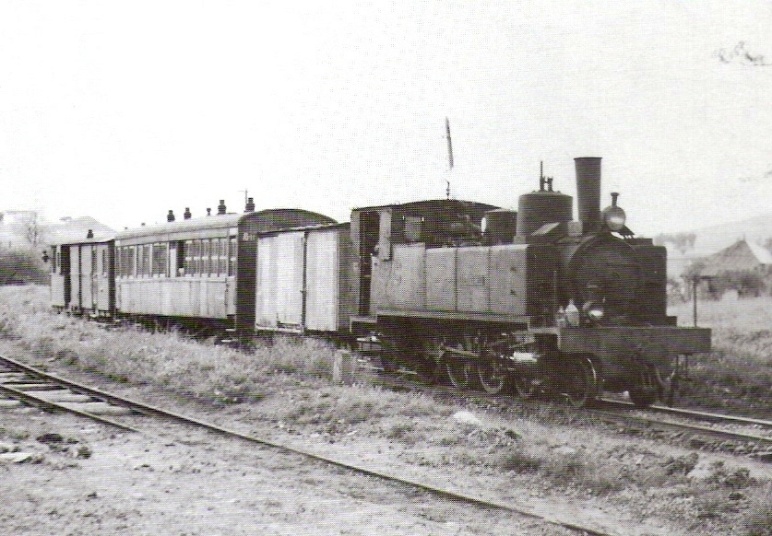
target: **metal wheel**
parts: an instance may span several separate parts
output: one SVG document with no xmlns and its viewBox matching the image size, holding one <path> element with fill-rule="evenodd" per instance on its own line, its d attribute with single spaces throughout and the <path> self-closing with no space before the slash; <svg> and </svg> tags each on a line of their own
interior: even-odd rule
<svg viewBox="0 0 772 536">
<path fill-rule="evenodd" d="M 660 389 L 655 373 L 652 370 L 648 369 L 641 372 L 639 376 L 639 382 L 629 389 L 629 396 L 634 405 L 639 408 L 646 408 L 655 402 L 658 397 Z"/>
<path fill-rule="evenodd" d="M 524 399 L 532 398 L 536 393 L 537 389 L 537 385 L 531 376 L 515 374 L 513 378 L 513 383 L 516 391 L 519 396 Z"/>
<path fill-rule="evenodd" d="M 483 360 L 477 367 L 479 381 L 484 391 L 490 394 L 498 394 L 503 391 L 507 384 L 508 371 L 497 361 L 493 360 Z"/>
<path fill-rule="evenodd" d="M 579 408 L 584 407 L 592 403 L 596 399 L 598 392 L 598 380 L 596 371 L 590 359 L 586 357 L 568 359 L 565 373 L 567 378 L 566 390 L 565 394 L 570 404 L 575 407 Z"/>
<path fill-rule="evenodd" d="M 382 354 L 380 357 L 381 364 L 383 368 L 384 372 L 393 373 L 398 371 L 399 367 L 395 360 L 392 358 Z"/>
<path fill-rule="evenodd" d="M 476 373 L 476 368 L 474 364 L 465 359 L 451 358 L 446 360 L 445 367 L 448 378 L 453 386 L 459 389 L 465 389 L 469 388 Z"/>
</svg>

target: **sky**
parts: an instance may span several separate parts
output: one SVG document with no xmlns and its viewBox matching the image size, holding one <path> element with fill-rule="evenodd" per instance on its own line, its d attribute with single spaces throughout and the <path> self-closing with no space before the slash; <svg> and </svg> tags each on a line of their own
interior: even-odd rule
<svg viewBox="0 0 772 536">
<path fill-rule="evenodd" d="M 574 156 L 603 157 L 603 206 L 617 190 L 631 229 L 641 236 L 685 230 L 772 213 L 772 0 L 656 1 L 614 3 L 594 0 L 341 2 L 291 1 L 0 1 L 0 210 L 38 210 L 46 221 L 88 215 L 116 229 L 164 221 L 169 208 L 179 216 L 189 206 L 195 217 L 224 199 L 230 211 L 243 212 L 246 189 L 259 208 L 294 207 L 314 210 L 346 222 L 351 208 L 444 197 L 449 180 L 451 196 L 516 209 L 519 195 L 538 188 L 540 161 L 558 189 L 575 196 Z M 455 167 L 449 169 L 445 117 L 450 121 Z"/>
</svg>

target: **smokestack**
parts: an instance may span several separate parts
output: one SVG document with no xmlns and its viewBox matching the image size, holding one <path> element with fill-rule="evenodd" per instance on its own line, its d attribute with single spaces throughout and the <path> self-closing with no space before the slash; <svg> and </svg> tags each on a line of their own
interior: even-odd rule
<svg viewBox="0 0 772 536">
<path fill-rule="evenodd" d="M 255 211 L 255 206 L 254 199 L 253 197 L 249 197 L 245 207 L 245 211 L 246 213 L 250 213 Z"/>
<path fill-rule="evenodd" d="M 579 157 L 574 159 L 576 172 L 577 188 L 578 219 L 582 222 L 585 231 L 597 230 L 601 220 L 600 215 L 601 166 L 601 157 Z"/>
<path fill-rule="evenodd" d="M 174 211 L 170 209 L 168 212 L 167 217 L 167 222 L 174 222 L 175 220 L 175 216 L 173 212 Z"/>
<path fill-rule="evenodd" d="M 220 200 L 218 207 L 217 206 L 218 210 L 217 214 L 219 215 L 223 215 L 226 214 L 226 205 L 224 204 L 224 200 Z"/>
<path fill-rule="evenodd" d="M 192 215 L 189 207 L 186 207 L 183 215 L 185 220 L 191 219 Z"/>
</svg>

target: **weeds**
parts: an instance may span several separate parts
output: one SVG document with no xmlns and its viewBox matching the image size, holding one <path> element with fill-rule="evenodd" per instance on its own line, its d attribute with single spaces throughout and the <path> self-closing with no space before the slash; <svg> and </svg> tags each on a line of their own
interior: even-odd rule
<svg viewBox="0 0 772 536">
<path fill-rule="evenodd" d="M 768 503 L 754 505 L 747 514 L 743 523 L 744 536 L 772 536 L 772 506 Z M 767 498 L 771 495 L 767 493 Z M 771 492 L 772 490 L 767 490 Z"/>
<path fill-rule="evenodd" d="M 688 380 L 682 383 L 680 397 L 683 402 L 718 408 L 747 409 L 750 414 L 769 415 L 772 411 L 772 333 L 769 327 L 772 323 L 772 297 L 761 297 L 733 301 L 725 300 L 701 302 L 699 316 L 701 325 L 712 328 L 712 352 L 692 357 Z M 678 315 L 682 325 L 690 325 L 691 315 L 691 304 L 681 304 L 670 308 L 669 314 Z"/>
</svg>

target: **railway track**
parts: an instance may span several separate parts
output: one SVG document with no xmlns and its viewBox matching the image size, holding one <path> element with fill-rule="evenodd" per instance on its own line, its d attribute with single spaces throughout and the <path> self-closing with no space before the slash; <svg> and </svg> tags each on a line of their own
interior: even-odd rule
<svg viewBox="0 0 772 536">
<path fill-rule="evenodd" d="M 460 490 L 444 488 L 415 479 L 374 469 L 256 436 L 246 434 L 208 422 L 122 397 L 44 372 L 4 356 L 0 356 L 0 394 L 24 403 L 55 411 L 65 411 L 130 432 L 145 433 L 140 425 L 130 426 L 105 417 L 102 413 L 150 417 L 206 430 L 221 436 L 240 440 L 250 444 L 273 448 L 355 473 L 431 494 L 440 499 L 487 509 L 501 511 L 536 520 L 587 536 L 621 536 L 622 532 L 588 526 L 531 510 L 520 506 L 473 495 Z M 40 395 L 41 392 L 56 393 L 57 396 Z M 78 404 L 88 405 L 88 409 L 78 408 Z"/>
<path fill-rule="evenodd" d="M 712 441 L 721 441 L 715 446 L 724 448 L 735 447 L 743 454 L 764 462 L 772 463 L 772 421 L 655 405 L 643 410 L 628 402 L 604 398 L 599 400 L 595 408 L 576 409 L 556 403 L 549 405 L 554 409 L 574 415 L 590 416 L 598 421 L 621 426 L 632 433 L 645 432 L 671 432 L 688 438 L 693 446 L 705 447 Z M 489 401 L 507 407 L 512 407 L 517 404 L 537 404 L 544 405 L 544 401 L 519 400 L 516 396 L 490 395 L 481 391 L 459 391 L 450 387 L 421 385 L 409 374 L 380 374 L 379 383 L 391 388 L 421 390 L 436 396 L 459 396 Z M 668 420 L 651 417 L 657 414 L 667 416 Z M 373 372 L 384 372 L 380 368 L 373 366 Z"/>
</svg>

